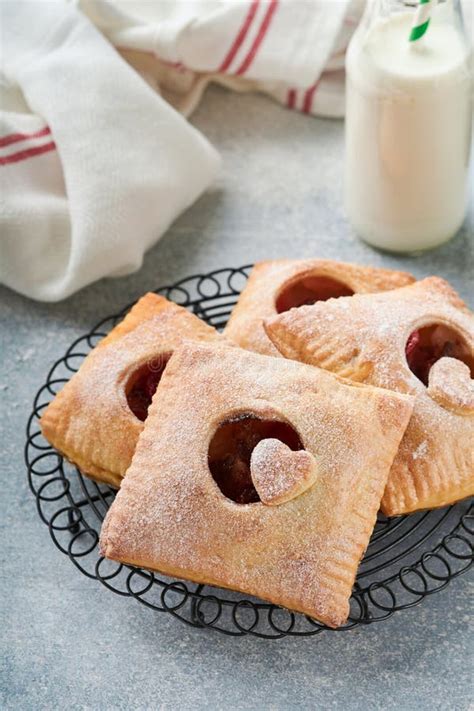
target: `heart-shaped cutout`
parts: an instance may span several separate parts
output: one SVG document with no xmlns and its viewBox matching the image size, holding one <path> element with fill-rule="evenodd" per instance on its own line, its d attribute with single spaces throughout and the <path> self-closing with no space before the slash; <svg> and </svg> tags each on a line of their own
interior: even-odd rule
<svg viewBox="0 0 474 711">
<path fill-rule="evenodd" d="M 306 450 L 292 450 L 285 444 L 277 439 L 270 438 L 261 440 L 254 449 L 251 456 L 250 469 L 253 482 L 262 503 L 269 506 L 276 506 L 290 501 L 303 493 L 314 484 L 317 476 L 317 465 L 314 456 Z"/>
<path fill-rule="evenodd" d="M 443 357 L 436 362 L 431 368 L 429 373 L 428 394 L 439 404 L 444 407 L 460 414 L 474 414 L 474 381 L 471 377 L 469 366 L 457 359 L 448 357 Z"/>
</svg>

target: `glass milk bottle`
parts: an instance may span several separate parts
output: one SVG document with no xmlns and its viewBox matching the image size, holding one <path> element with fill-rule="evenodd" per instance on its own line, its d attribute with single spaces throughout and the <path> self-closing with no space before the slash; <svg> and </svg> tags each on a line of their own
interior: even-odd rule
<svg viewBox="0 0 474 711">
<path fill-rule="evenodd" d="M 447 0 L 436 5 L 433 1 L 418 8 L 415 3 L 398 0 L 369 0 L 363 19 L 351 42 L 346 59 L 347 85 L 345 190 L 348 215 L 359 236 L 375 247 L 395 252 L 415 252 L 435 247 L 450 239 L 462 224 L 466 209 L 472 114 L 472 82 L 470 49 L 465 34 L 458 0 Z M 428 26 L 422 26 L 427 14 L 430 19 Z"/>
</svg>

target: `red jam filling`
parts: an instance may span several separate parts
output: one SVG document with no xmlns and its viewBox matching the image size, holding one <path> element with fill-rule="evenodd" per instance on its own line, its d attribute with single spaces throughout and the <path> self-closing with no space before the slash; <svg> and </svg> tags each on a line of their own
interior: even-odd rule
<svg viewBox="0 0 474 711">
<path fill-rule="evenodd" d="M 447 326 L 434 324 L 417 330 L 410 334 L 405 349 L 407 362 L 411 371 L 426 387 L 428 383 L 430 370 L 436 361 L 443 357 L 449 357 L 459 359 L 468 365 L 473 373 L 473 360 L 470 356 L 466 345 L 458 334 Z"/>
<path fill-rule="evenodd" d="M 152 401 L 153 396 L 158 386 L 170 355 L 168 355 L 149 362 L 142 366 L 132 375 L 127 388 L 127 401 L 130 408 L 134 415 L 141 421 L 145 421 L 147 417 L 149 407 Z"/>
<path fill-rule="evenodd" d="M 319 301 L 325 301 L 331 298 L 338 298 L 342 296 L 350 296 L 354 294 L 353 290 L 343 283 L 330 277 L 320 276 L 312 276 L 308 275 L 293 281 L 284 286 L 277 298 L 275 304 L 277 312 L 281 313 L 300 306 L 313 304 Z"/>
<path fill-rule="evenodd" d="M 222 493 L 228 498 L 240 504 L 256 503 L 260 500 L 251 478 L 250 465 L 251 454 L 256 445 L 263 439 L 270 438 L 278 439 L 286 444 L 290 449 L 295 450 L 304 449 L 303 445 L 296 431 L 288 423 L 271 420 L 264 420 L 252 415 L 244 415 L 241 417 L 224 422 L 217 429 L 211 441 L 208 452 L 208 460 L 211 473 Z"/>
</svg>

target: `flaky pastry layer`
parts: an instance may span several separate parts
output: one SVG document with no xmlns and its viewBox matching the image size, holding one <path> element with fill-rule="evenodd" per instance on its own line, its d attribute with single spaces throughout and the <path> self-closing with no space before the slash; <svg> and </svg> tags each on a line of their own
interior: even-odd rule
<svg viewBox="0 0 474 711">
<path fill-rule="evenodd" d="M 463 341 L 474 364 L 474 316 L 448 283 L 436 277 L 431 277 L 407 287 L 384 293 L 348 297 L 299 308 L 270 319 L 265 324 L 268 335 L 284 356 L 329 370 L 352 380 L 412 395 L 416 398 L 412 417 L 392 467 L 382 502 L 382 510 L 389 515 L 405 514 L 416 510 L 444 506 L 474 493 L 474 412 L 472 408 L 472 380 L 459 378 L 457 361 L 451 359 L 451 373 L 448 365 L 428 389 L 409 369 L 405 350 L 408 338 L 416 330 L 434 324 L 440 324 L 453 329 Z"/>
<path fill-rule="evenodd" d="M 129 380 L 140 367 L 148 363 L 160 365 L 160 359 L 165 358 L 185 339 L 201 341 L 218 341 L 221 337 L 214 329 L 182 307 L 154 293 L 148 293 L 137 302 L 126 316 L 93 350 L 86 358 L 78 371 L 57 395 L 42 415 L 40 424 L 43 435 L 56 449 L 93 479 L 118 487 L 130 463 L 143 423 L 133 413 L 128 405 L 126 390 Z"/>
<path fill-rule="evenodd" d="M 385 291 L 404 286 L 413 282 L 415 278 L 404 272 L 358 265 L 331 260 L 317 259 L 296 260 L 282 259 L 257 263 L 253 269 L 227 324 L 224 333 L 227 338 L 243 348 L 268 355 L 279 356 L 279 352 L 265 333 L 262 321 L 277 315 L 277 301 L 283 290 L 297 283 L 305 284 L 314 277 L 319 277 L 334 280 L 355 293 L 365 293 Z"/>
<path fill-rule="evenodd" d="M 305 613 L 335 628 L 345 622 L 357 568 L 372 532 L 387 476 L 412 411 L 411 397 L 350 383 L 319 369 L 234 348 L 195 343 L 182 345 L 171 358 L 154 399 L 130 467 L 119 492 L 108 513 L 101 534 L 101 552 L 108 558 L 202 583 L 238 590 Z M 297 432 L 306 450 L 314 456 L 317 474 L 314 484 L 303 493 L 280 505 L 239 504 L 225 497 L 212 477 L 208 463 L 208 447 L 220 423 L 247 415 L 288 422 Z"/>
</svg>

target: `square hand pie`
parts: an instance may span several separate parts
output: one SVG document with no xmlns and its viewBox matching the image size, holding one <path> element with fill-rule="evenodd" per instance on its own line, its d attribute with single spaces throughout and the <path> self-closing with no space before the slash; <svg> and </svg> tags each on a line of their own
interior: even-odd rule
<svg viewBox="0 0 474 711">
<path fill-rule="evenodd" d="M 316 368 L 227 346 L 184 344 L 171 358 L 151 406 L 130 467 L 119 492 L 108 513 L 101 534 L 101 553 L 108 558 L 198 582 L 238 590 L 310 615 L 335 628 L 346 620 L 357 567 L 369 541 L 388 473 L 412 410 L 412 398 L 374 388 L 353 384 Z"/>
<path fill-rule="evenodd" d="M 263 329 L 263 320 L 302 305 L 359 293 L 384 291 L 407 285 L 415 281 L 412 276 L 403 272 L 380 269 L 328 260 L 287 260 L 283 259 L 258 263 L 251 272 L 246 286 L 239 298 L 224 332 L 227 338 L 243 348 L 268 355 L 280 356 L 279 352 L 271 342 Z"/>
<path fill-rule="evenodd" d="M 274 318 L 266 323 L 267 332 L 284 356 L 324 368 L 350 379 L 416 396 L 413 415 L 394 462 L 382 502 L 382 510 L 390 516 L 422 509 L 443 506 L 474 493 L 474 317 L 447 282 L 434 276 L 407 287 L 386 293 L 356 296 L 300 308 Z"/>
<path fill-rule="evenodd" d="M 43 435 L 54 447 L 90 477 L 118 487 L 129 465 L 153 395 L 170 355 L 184 338 L 205 341 L 221 340 L 221 336 L 211 327 L 185 309 L 156 294 L 148 293 L 137 302 L 126 316 L 94 349 L 86 358 L 78 371 L 57 395 L 42 415 L 40 423 Z"/>
</svg>

